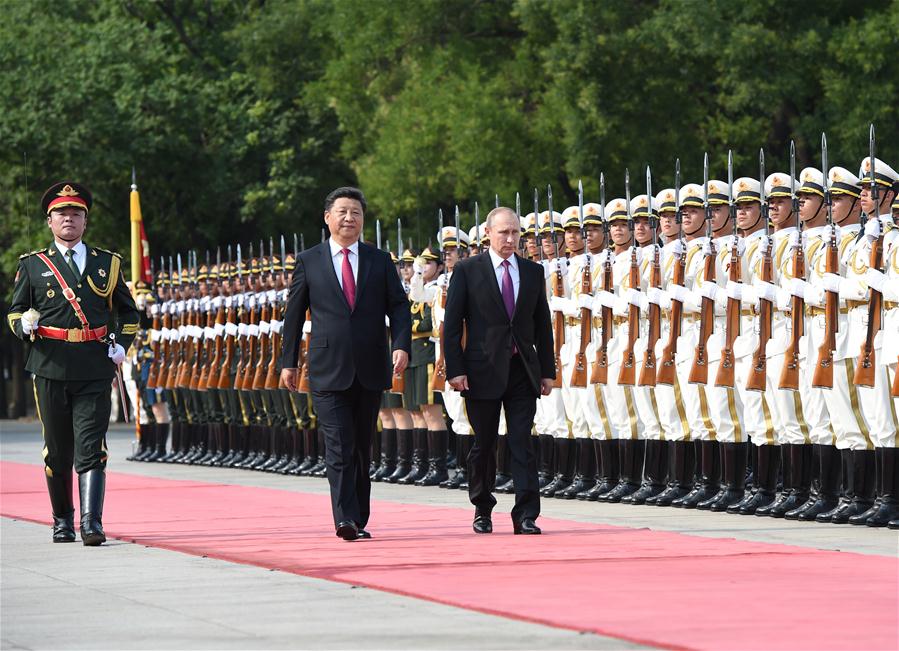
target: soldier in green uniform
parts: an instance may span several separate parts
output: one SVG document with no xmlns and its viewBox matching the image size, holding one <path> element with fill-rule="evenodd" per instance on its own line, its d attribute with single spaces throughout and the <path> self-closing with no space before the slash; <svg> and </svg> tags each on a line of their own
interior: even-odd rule
<svg viewBox="0 0 899 651">
<path fill-rule="evenodd" d="M 95 546 L 105 542 L 102 520 L 107 450 L 105 437 L 111 410 L 110 382 L 139 328 L 139 314 L 121 271 L 120 255 L 82 243 L 92 199 L 86 187 L 73 182 L 60 182 L 47 189 L 40 202 L 55 241 L 45 248 L 20 257 L 8 321 L 16 336 L 28 342 L 26 369 L 34 375 L 35 397 L 44 437 L 43 460 L 53 514 L 53 542 L 75 541 L 72 484 L 72 467 L 78 474 L 81 516 L 80 531 L 84 545 Z"/>
</svg>

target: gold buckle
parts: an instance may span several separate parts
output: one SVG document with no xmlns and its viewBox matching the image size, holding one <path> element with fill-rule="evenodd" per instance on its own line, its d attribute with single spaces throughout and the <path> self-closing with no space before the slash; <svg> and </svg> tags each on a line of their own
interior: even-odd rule
<svg viewBox="0 0 899 651">
<path fill-rule="evenodd" d="M 80 329 L 67 329 L 67 334 L 66 341 L 72 343 L 80 343 L 84 341 L 84 331 Z"/>
</svg>

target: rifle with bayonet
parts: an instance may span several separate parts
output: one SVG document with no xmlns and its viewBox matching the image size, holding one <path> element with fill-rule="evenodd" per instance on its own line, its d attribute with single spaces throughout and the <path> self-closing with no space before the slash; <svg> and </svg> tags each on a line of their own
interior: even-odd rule
<svg viewBox="0 0 899 651">
<path fill-rule="evenodd" d="M 791 324 L 792 334 L 790 343 L 785 353 L 785 358 L 779 384 L 780 390 L 791 390 L 795 391 L 799 389 L 800 344 L 804 331 L 804 316 L 805 302 L 801 296 L 793 296 L 791 300 Z M 805 254 L 802 239 L 802 229 L 803 225 L 799 211 L 799 202 L 795 190 L 795 145 L 791 140 L 790 164 L 792 208 L 796 216 L 797 224 L 796 242 L 793 252 L 792 277 L 796 279 L 805 279 Z"/>
<path fill-rule="evenodd" d="M 836 348 L 836 337 L 839 326 L 839 292 L 826 291 L 824 311 L 825 316 L 824 339 L 819 347 L 818 354 L 818 361 L 813 374 L 812 386 L 816 388 L 833 388 L 833 372 L 834 352 Z M 825 273 L 832 274 L 839 274 L 839 247 L 835 226 L 833 222 L 832 203 L 828 180 L 829 174 L 826 134 L 822 132 L 821 142 L 824 201 L 827 212 L 827 220 L 829 236 L 825 251 Z"/>
<path fill-rule="evenodd" d="M 260 254 L 260 286 L 259 299 L 261 304 L 258 343 L 259 350 L 257 364 L 253 375 L 252 386 L 253 390 L 260 390 L 265 388 L 269 358 L 269 345 L 271 337 L 271 321 L 274 317 L 274 304 L 269 293 L 269 285 L 274 281 L 273 248 L 273 241 L 270 236 L 268 261 L 264 256 Z M 267 283 L 265 276 L 266 270 L 270 275 Z M 260 244 L 261 248 L 263 244 L 261 240 Z"/>
<path fill-rule="evenodd" d="M 194 328 L 195 340 L 193 362 L 189 371 L 190 375 L 189 380 L 189 388 L 193 390 L 200 390 L 200 379 L 202 371 L 202 361 L 205 339 L 204 335 L 205 331 L 204 329 L 208 322 L 204 320 L 204 314 L 201 307 L 206 304 L 205 301 L 201 301 L 201 297 L 198 259 L 196 251 L 193 252 L 194 263 L 193 267 L 194 271 L 193 279 L 194 283 L 194 299 L 195 317 Z"/>
<path fill-rule="evenodd" d="M 178 364 L 180 356 L 180 343 L 178 335 L 181 322 L 177 309 L 180 298 L 180 288 L 181 278 L 179 273 L 178 280 L 179 286 L 177 290 L 175 284 L 174 268 L 172 257 L 169 256 L 170 293 L 169 316 L 169 346 L 165 353 L 165 365 L 160 372 L 161 377 L 157 382 L 158 386 L 170 390 L 174 390 Z"/>
<path fill-rule="evenodd" d="M 656 345 L 661 335 L 661 308 L 659 304 L 654 302 L 648 302 L 648 326 L 647 343 L 642 366 L 638 381 L 638 386 L 655 386 L 657 382 L 657 360 L 655 352 Z M 658 243 L 658 220 L 652 211 L 652 195 L 651 172 L 650 168 L 647 164 L 646 173 L 646 190 L 649 206 L 649 217 L 653 238 L 653 257 L 650 268 L 649 287 L 661 292 L 661 249 Z"/>
<path fill-rule="evenodd" d="M 281 294 L 279 290 L 284 288 L 283 275 L 277 273 L 274 253 L 272 252 L 270 266 L 272 277 L 271 288 L 268 293 L 271 305 L 269 347 L 269 359 L 263 386 L 267 390 L 278 390 L 280 376 L 278 365 L 279 352 L 281 348 L 281 336 L 280 332 L 284 307 L 280 299 Z M 286 254 L 284 238 L 281 234 L 280 239 L 280 264 L 283 270 L 286 266 Z"/>
<path fill-rule="evenodd" d="M 592 332 L 592 308 L 581 306 L 580 311 L 580 340 L 578 350 L 576 354 L 570 382 L 571 386 L 585 388 L 587 384 L 587 365 L 586 350 L 591 340 Z M 579 221 L 582 238 L 584 242 L 583 265 L 580 292 L 580 296 L 590 296 L 592 292 L 592 281 L 591 260 L 588 248 L 586 244 L 587 239 L 584 216 L 583 185 L 579 180 L 578 189 L 578 197 Z"/>
<path fill-rule="evenodd" d="M 442 317 L 438 329 L 438 347 L 433 374 L 431 378 L 430 385 L 431 390 L 441 392 L 445 390 L 446 380 L 446 370 L 444 340 L 444 323 Z M 457 260 L 461 257 L 461 244 L 458 206 L 455 207 L 455 225 Z M 445 310 L 447 288 L 438 288 L 437 303 L 442 311 Z M 443 225 L 442 209 L 438 212 L 440 232 L 442 231 Z M 444 273 L 449 275 L 450 271 L 446 266 Z M 441 248 L 446 248 L 443 244 Z"/>
<path fill-rule="evenodd" d="M 151 341 L 152 360 L 149 370 L 146 382 L 146 388 L 152 390 L 156 389 L 161 365 L 163 362 L 161 355 L 162 344 L 160 342 L 162 332 L 164 316 L 163 311 L 164 307 L 163 296 L 160 285 L 164 284 L 154 276 L 155 286 L 155 291 L 157 299 L 155 312 L 152 319 L 152 326 L 153 338 Z M 164 261 L 161 257 L 160 262 L 160 272 L 165 279 L 164 268 Z"/>
<path fill-rule="evenodd" d="M 218 376 L 215 382 L 215 388 L 224 389 L 230 388 L 231 384 L 230 374 L 235 352 L 237 325 L 237 303 L 233 285 L 231 279 L 231 274 L 234 270 L 232 264 L 232 249 L 229 243 L 228 248 L 228 273 L 223 278 L 222 286 L 225 291 L 223 301 L 225 309 L 225 316 L 223 321 L 222 354 L 218 366 Z M 236 248 L 238 265 L 241 263 L 240 256 L 240 244 Z"/>
<path fill-rule="evenodd" d="M 633 386 L 635 382 L 636 367 L 635 348 L 636 341 L 639 336 L 639 324 L 640 310 L 639 305 L 628 304 L 628 337 L 622 357 L 619 374 L 618 384 L 624 386 Z M 630 204 L 631 200 L 629 180 L 629 170 L 626 169 L 625 180 L 625 193 L 627 214 L 631 237 L 631 260 L 628 281 L 629 288 L 634 291 L 640 291 L 641 285 L 641 277 L 638 256 L 638 250 L 632 213 Z"/>
<path fill-rule="evenodd" d="M 611 338 L 613 323 L 612 307 L 603 306 L 601 310 L 601 333 L 600 344 L 596 350 L 596 357 L 592 366 L 590 384 L 607 384 L 609 363 L 608 352 L 608 343 Z M 609 224 L 604 215 L 605 207 L 605 190 L 604 173 L 600 174 L 600 219 L 602 223 L 606 248 L 603 262 L 602 291 L 611 293 L 613 288 L 612 249 Z"/>
<path fill-rule="evenodd" d="M 553 276 L 553 295 L 563 299 L 565 294 L 561 265 L 560 254 L 553 213 L 552 191 L 551 186 L 547 185 L 548 213 L 548 227 L 554 246 L 554 258 L 556 262 L 556 270 Z M 553 319 L 555 378 L 552 387 L 557 388 L 562 388 L 562 373 L 561 350 L 565 342 L 565 329 L 564 314 L 559 311 L 554 311 Z"/>
<path fill-rule="evenodd" d="M 199 375 L 197 382 L 197 390 L 207 391 L 211 372 L 215 368 L 211 363 L 215 348 L 215 338 L 209 336 L 210 331 L 214 331 L 217 315 L 212 302 L 212 285 L 210 281 L 212 273 L 209 250 L 206 249 L 206 264 L 207 274 L 205 279 L 206 295 L 202 303 L 206 305 L 206 318 L 203 331 L 203 344 L 198 350 L 203 352 L 203 360 L 200 362 L 198 351 Z"/>
<path fill-rule="evenodd" d="M 392 380 L 391 393 L 402 394 L 404 393 L 404 373 L 393 373 Z M 403 253 L 402 248 L 402 226 L 401 219 L 397 218 L 397 259 L 401 261 Z"/>
<path fill-rule="evenodd" d="M 854 375 L 854 383 L 860 386 L 871 387 L 875 386 L 875 355 L 874 340 L 881 327 L 883 303 L 883 294 L 870 286 L 866 337 L 861 347 Z M 883 262 L 883 253 L 884 231 L 883 225 L 880 221 L 879 204 L 879 195 L 876 178 L 875 149 L 875 136 L 874 125 L 871 123 L 869 135 L 869 154 L 871 186 L 870 192 L 875 211 L 874 216 L 879 225 L 879 236 L 871 242 L 868 265 L 870 269 L 880 270 Z"/>
<path fill-rule="evenodd" d="M 668 341 L 663 349 L 656 380 L 657 384 L 673 386 L 676 381 L 676 361 L 678 342 L 682 329 L 683 303 L 672 297 L 669 319 L 670 324 Z M 685 272 L 686 248 L 683 236 L 682 218 L 680 212 L 680 162 L 678 157 L 676 161 L 675 178 L 675 222 L 679 228 L 678 239 L 680 250 L 673 261 L 673 267 L 672 284 L 683 287 L 685 283 Z"/>
<path fill-rule="evenodd" d="M 714 300 L 704 295 L 701 300 L 699 337 L 693 363 L 688 378 L 688 382 L 696 384 L 707 384 L 708 378 L 708 341 L 714 329 Z M 711 230 L 712 220 L 709 198 L 710 187 L 709 182 L 708 153 L 704 157 L 704 206 L 707 231 L 706 256 L 705 254 L 702 282 L 716 283 L 716 252 Z"/>
<path fill-rule="evenodd" d="M 758 391 L 766 391 L 767 383 L 767 345 L 771 338 L 772 332 L 773 304 L 769 299 L 759 297 L 759 322 L 758 345 L 753 355 L 752 362 L 746 385 L 747 390 Z M 770 234 L 768 207 L 765 186 L 765 169 L 764 150 L 760 148 L 759 157 L 760 201 L 761 216 L 765 229 L 765 246 L 762 255 L 759 281 L 770 284 L 773 279 L 773 244 Z"/>
<path fill-rule="evenodd" d="M 716 386 L 720 387 L 731 388 L 735 387 L 735 364 L 734 347 L 736 340 L 740 333 L 741 305 L 741 300 L 728 296 L 726 308 L 725 327 L 725 340 L 715 381 Z M 728 279 L 730 283 L 740 283 L 742 279 L 741 259 L 739 252 L 739 234 L 737 229 L 736 212 L 733 190 L 733 160 L 732 151 L 728 150 L 728 203 L 729 217 L 733 225 L 730 262 L 728 273 Z"/>
</svg>

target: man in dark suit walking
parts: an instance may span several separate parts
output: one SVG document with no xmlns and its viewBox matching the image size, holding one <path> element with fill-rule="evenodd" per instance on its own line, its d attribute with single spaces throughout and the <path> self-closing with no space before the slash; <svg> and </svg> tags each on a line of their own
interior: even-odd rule
<svg viewBox="0 0 899 651">
<path fill-rule="evenodd" d="M 301 253 L 298 258 L 290 287 L 283 334 L 282 381 L 292 391 L 296 391 L 298 379 L 298 355 L 307 309 L 311 312 L 312 329 L 307 360 L 313 404 L 325 438 L 327 471 L 337 535 L 347 541 L 372 537 L 365 529 L 370 516 L 370 442 L 375 427 L 382 392 L 390 387 L 392 373 L 402 373 L 408 363 L 411 340 L 411 319 L 407 298 L 389 254 L 360 241 L 366 204 L 362 191 L 344 186 L 335 190 L 326 197 L 324 218 L 330 232 L 330 239 Z M 388 318 L 392 345 L 392 365 L 384 317 Z"/>
<path fill-rule="evenodd" d="M 500 410 L 504 406 L 507 423 L 507 440 L 511 453 L 511 470 L 515 493 L 515 503 L 511 514 L 515 534 L 541 534 L 535 522 L 540 510 L 536 461 L 531 442 L 531 431 L 539 395 L 549 395 L 555 374 L 551 325 L 542 266 L 517 255 L 520 234 L 520 220 L 513 210 L 499 206 L 487 215 L 486 232 L 491 244 L 488 251 L 458 263 L 449 284 L 444 325 L 444 352 L 449 383 L 465 397 L 468 416 L 475 433 L 475 442 L 469 456 L 469 496 L 476 509 L 473 528 L 476 533 L 492 533 L 492 510 L 497 503 L 493 495 L 496 466 L 494 450 L 498 434 Z M 462 346 L 463 329 L 467 343 Z"/>
</svg>

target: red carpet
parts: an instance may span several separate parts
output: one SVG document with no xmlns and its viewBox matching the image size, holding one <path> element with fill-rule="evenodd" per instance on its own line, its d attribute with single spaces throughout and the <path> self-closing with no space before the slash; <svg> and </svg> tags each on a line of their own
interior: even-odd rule
<svg viewBox="0 0 899 651">
<path fill-rule="evenodd" d="M 496 534 L 478 537 L 471 532 L 469 510 L 380 502 L 373 504 L 372 541 L 345 544 L 331 534 L 328 496 L 260 488 L 157 479 L 110 472 L 104 520 L 107 535 L 137 543 L 379 589 L 479 611 L 668 648 L 707 649 L 896 649 L 899 645 L 899 560 L 891 558 L 686 535 L 541 518 L 544 536 L 513 537 L 507 514 L 495 513 Z M 39 466 L 0 462 L 3 516 L 49 523 L 49 504 Z"/>
</svg>

